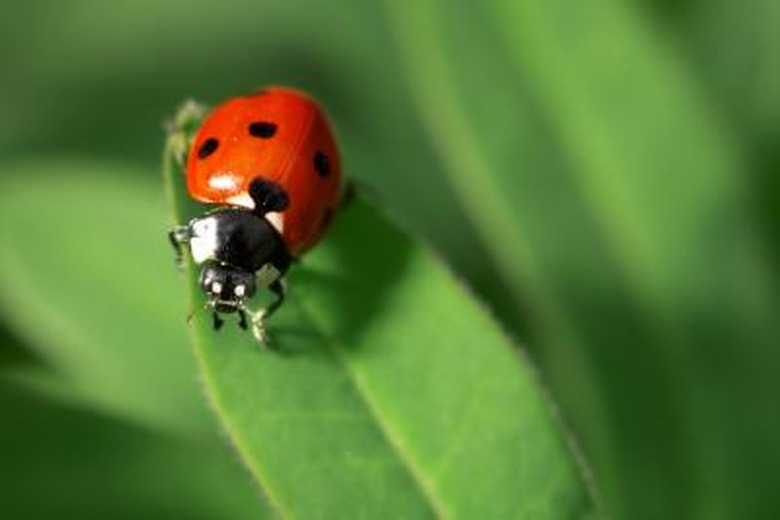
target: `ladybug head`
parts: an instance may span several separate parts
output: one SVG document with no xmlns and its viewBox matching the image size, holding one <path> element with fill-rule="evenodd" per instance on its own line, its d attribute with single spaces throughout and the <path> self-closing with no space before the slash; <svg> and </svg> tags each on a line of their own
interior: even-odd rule
<svg viewBox="0 0 780 520">
<path fill-rule="evenodd" d="M 207 297 L 207 306 L 218 312 L 227 313 L 243 310 L 245 301 L 256 293 L 255 274 L 216 262 L 207 262 L 202 269 L 199 283 Z"/>
</svg>

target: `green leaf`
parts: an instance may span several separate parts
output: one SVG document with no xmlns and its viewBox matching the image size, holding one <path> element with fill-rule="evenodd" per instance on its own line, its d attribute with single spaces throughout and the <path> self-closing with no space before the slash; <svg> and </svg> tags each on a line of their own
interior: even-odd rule
<svg viewBox="0 0 780 520">
<path fill-rule="evenodd" d="M 585 448 L 610 513 L 619 518 L 764 518 L 773 503 L 757 475 L 755 460 L 776 461 L 780 452 L 767 448 L 775 420 L 756 426 L 754 417 L 773 417 L 769 384 L 780 372 L 772 346 L 778 336 L 776 284 L 747 196 L 747 172 L 738 141 L 721 120 L 673 44 L 631 3 L 609 0 L 526 2 L 496 1 L 453 4 L 434 0 L 385 3 L 422 120 L 451 180 L 506 284 L 488 296 L 514 331 L 527 324 L 529 345 Z M 776 470 L 777 463 L 767 462 L 763 475 Z M 751 423 L 750 434 L 738 431 Z"/>
<path fill-rule="evenodd" d="M 665 13 L 667 20 L 686 50 L 689 58 L 703 78 L 708 91 L 719 98 L 721 110 L 729 116 L 735 127 L 754 139 L 765 132 L 776 135 L 780 117 L 780 99 L 777 94 L 780 89 L 780 56 L 776 51 L 780 45 L 780 36 L 776 29 L 780 19 L 780 5 L 773 0 L 751 0 L 735 3 L 724 0 L 712 0 L 708 2 L 691 2 Z"/>
<path fill-rule="evenodd" d="M 273 517 L 265 501 L 260 501 L 222 445 L 172 437 L 102 417 L 96 414 L 59 405 L 32 396 L 6 383 L 0 383 L 0 407 L 4 416 L 4 426 L 0 430 L 0 459 L 4 462 L 0 475 L 0 499 L 4 518 L 44 519 L 61 518 L 97 519 L 113 518 L 130 519 L 209 519 L 220 518 L 240 520 Z"/>
<path fill-rule="evenodd" d="M 430 253 L 403 234 L 359 197 L 338 216 L 327 239 L 291 270 L 289 295 L 284 307 L 270 319 L 269 330 L 280 351 L 270 351 L 229 321 L 216 333 L 197 283 L 197 268 L 188 262 L 190 308 L 194 310 L 193 335 L 198 366 L 212 406 L 234 446 L 281 516 L 299 517 L 582 518 L 592 515 L 593 505 L 561 429 L 527 361 L 479 305 Z M 174 157 L 185 139 L 177 134 L 169 140 L 165 176 L 179 223 L 203 212 L 188 200 L 182 174 Z"/>
<path fill-rule="evenodd" d="M 4 374 L 50 396 L 86 405 L 157 428 L 188 434 L 208 432 L 213 427 L 201 399 L 184 327 L 183 307 L 176 297 L 181 288 L 162 224 L 163 200 L 152 179 L 144 179 L 133 170 L 111 163 L 86 162 L 61 159 L 5 165 L 0 183 L 0 235 L 4 238 L 0 255 L 0 309 L 8 326 L 35 351 L 43 366 L 22 366 Z"/>
</svg>

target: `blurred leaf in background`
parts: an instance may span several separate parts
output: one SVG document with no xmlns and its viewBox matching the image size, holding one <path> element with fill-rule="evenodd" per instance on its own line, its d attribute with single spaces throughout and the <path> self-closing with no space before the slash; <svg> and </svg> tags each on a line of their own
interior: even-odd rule
<svg viewBox="0 0 780 520">
<path fill-rule="evenodd" d="M 778 315 L 780 80 L 779 4 L 772 0 L 694 2 L 589 0 L 459 2 L 313 1 L 294 3 L 240 1 L 218 6 L 200 1 L 130 2 L 31 0 L 5 3 L 0 25 L 0 144 L 2 257 L 2 379 L 4 431 L 14 453 L 35 453 L 44 445 L 56 453 L 73 446 L 65 424 L 72 421 L 75 437 L 101 439 L 102 460 L 118 460 L 123 468 L 135 457 L 127 442 L 149 447 L 150 467 L 175 468 L 167 435 L 219 449 L 190 375 L 179 291 L 162 238 L 166 220 L 157 191 L 163 118 L 187 96 L 211 103 L 266 83 L 292 84 L 312 92 L 328 107 L 340 133 L 348 172 L 374 185 L 392 214 L 433 244 L 528 349 L 586 454 L 609 512 L 616 518 L 777 518 L 780 457 Z M 182 469 L 181 489 L 141 499 L 162 517 L 195 517 L 190 496 L 208 479 L 227 474 L 251 517 L 265 514 L 242 472 L 215 455 L 194 461 L 190 451 L 184 457 L 202 469 Z M 13 465 L 2 465 L 3 494 L 39 483 L 41 492 L 73 479 L 67 468 L 99 469 L 91 458 L 38 460 L 29 455 L 26 479 L 12 479 Z M 71 218 L 103 214 L 106 222 L 87 222 L 84 229 L 61 229 L 55 212 L 44 230 L 28 213 L 54 207 L 35 197 L 41 182 L 61 188 Z M 148 193 L 149 208 L 128 208 L 100 196 L 126 189 Z M 132 501 L 141 470 L 107 495 L 107 511 Z M 61 506 L 76 516 L 98 502 L 84 487 Z M 153 274 L 134 270 L 133 254 L 159 265 Z M 95 188 L 68 193 L 69 178 Z M 40 437 L 26 432 L 60 429 L 63 435 Z"/>
<path fill-rule="evenodd" d="M 670 42 L 664 42 L 653 21 L 620 2 L 494 2 L 440 15 L 444 6 L 434 1 L 412 3 L 396 13 L 395 24 L 424 121 L 472 217 L 486 238 L 494 260 L 531 322 L 536 339 L 530 343 L 582 438 L 612 510 L 620 517 L 682 518 L 742 515 L 766 516 L 760 497 L 770 489 L 749 484 L 754 469 L 746 451 L 758 434 L 771 444 L 773 429 L 754 423 L 756 417 L 772 417 L 772 386 L 778 373 L 778 358 L 769 348 L 777 337 L 775 281 L 769 254 L 748 198 L 749 172 L 736 137 L 728 130 Z M 517 315 L 506 309 L 506 320 L 517 323 Z M 468 27 L 475 38 L 460 39 Z M 741 428 L 728 432 L 737 417 Z"/>
<path fill-rule="evenodd" d="M 3 462 L 0 483 L 4 518 L 79 518 L 86 519 L 125 518 L 129 519 L 146 518 L 154 519 L 187 518 L 200 519 L 225 518 L 238 519 L 271 517 L 266 503 L 251 487 L 226 448 L 212 442 L 194 442 L 132 426 L 86 411 L 54 403 L 29 394 L 5 383 L 0 383 L 0 406 L 5 416 L 13 418 L 13 424 L 4 423 L 0 436 L 0 456 Z"/>
</svg>

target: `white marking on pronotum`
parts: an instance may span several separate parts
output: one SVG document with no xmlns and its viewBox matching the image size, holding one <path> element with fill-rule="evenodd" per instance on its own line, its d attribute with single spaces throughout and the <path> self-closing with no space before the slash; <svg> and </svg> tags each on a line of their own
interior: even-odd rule
<svg viewBox="0 0 780 520">
<path fill-rule="evenodd" d="M 284 225 L 284 215 L 280 212 L 270 212 L 265 214 L 265 219 L 281 234 L 283 233 Z"/>
<path fill-rule="evenodd" d="M 231 173 L 224 173 L 226 174 L 215 175 L 209 179 L 208 183 L 211 188 L 223 190 L 233 190 L 237 187 L 235 175 Z"/>
<path fill-rule="evenodd" d="M 255 209 L 255 204 L 253 199 L 248 194 L 244 193 L 239 195 L 234 196 L 227 199 L 227 203 L 237 206 L 245 207 L 251 209 Z M 280 212 L 269 212 L 265 214 L 266 220 L 281 234 L 283 233 L 284 225 L 284 215 Z"/>
<path fill-rule="evenodd" d="M 234 196 L 227 199 L 227 202 L 233 205 L 245 207 L 250 209 L 254 209 L 255 204 L 251 197 L 246 193 Z"/>
<path fill-rule="evenodd" d="M 212 292 L 215 294 L 221 294 L 222 290 L 222 284 L 218 282 L 213 282 L 212 287 Z"/>
<path fill-rule="evenodd" d="M 200 264 L 209 259 L 215 257 L 217 246 L 217 220 L 213 217 L 208 217 L 197 220 L 191 224 L 190 248 L 194 262 Z"/>
<path fill-rule="evenodd" d="M 245 294 L 245 286 L 242 284 L 235 286 L 234 292 L 236 296 L 240 298 L 244 296 Z"/>
</svg>

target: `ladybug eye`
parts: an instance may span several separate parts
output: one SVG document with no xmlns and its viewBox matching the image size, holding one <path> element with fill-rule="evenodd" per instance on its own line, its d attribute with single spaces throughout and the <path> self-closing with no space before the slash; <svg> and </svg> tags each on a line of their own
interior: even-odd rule
<svg viewBox="0 0 780 520">
<path fill-rule="evenodd" d="M 328 158 L 323 152 L 317 151 L 314 156 L 313 160 L 314 168 L 320 177 L 327 177 L 330 173 L 330 166 Z"/>
<path fill-rule="evenodd" d="M 275 123 L 267 122 L 254 122 L 249 125 L 249 134 L 254 137 L 266 139 L 270 138 L 274 136 L 277 130 L 277 126 Z"/>
<path fill-rule="evenodd" d="M 219 141 L 214 138 L 208 138 L 201 146 L 198 151 L 198 156 L 200 159 L 204 159 L 212 154 L 216 151 L 219 146 Z"/>
</svg>

